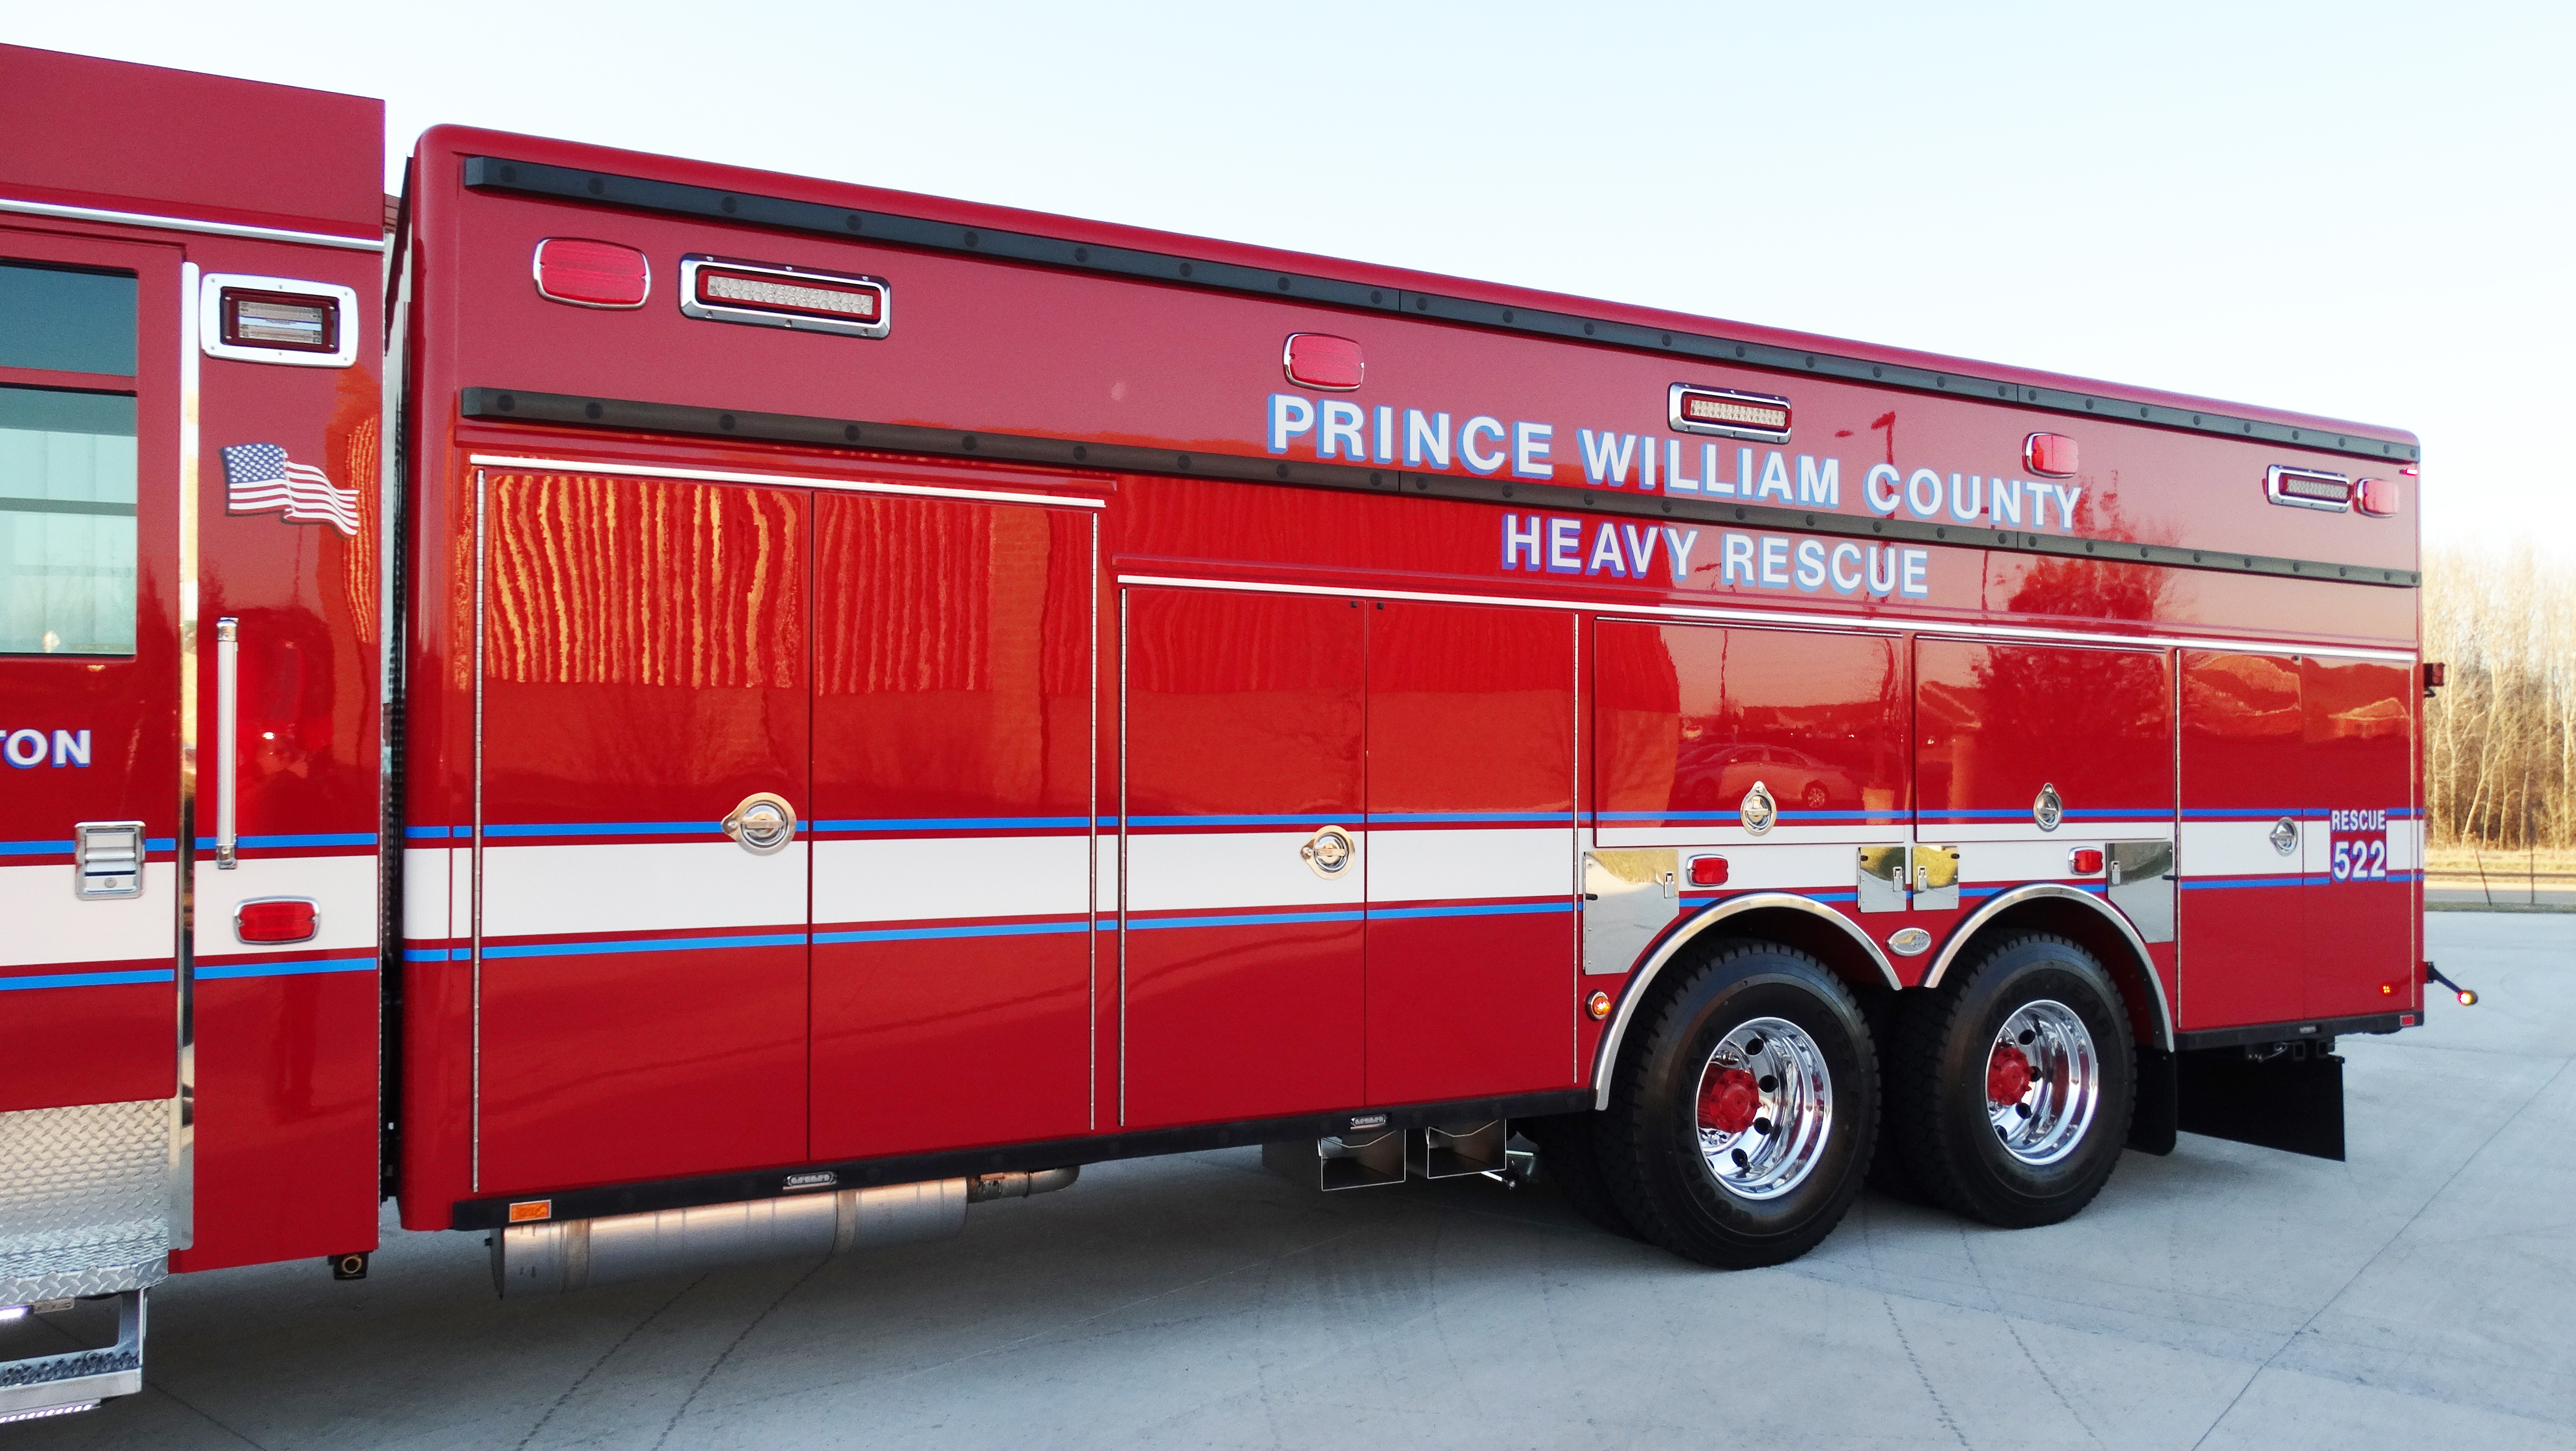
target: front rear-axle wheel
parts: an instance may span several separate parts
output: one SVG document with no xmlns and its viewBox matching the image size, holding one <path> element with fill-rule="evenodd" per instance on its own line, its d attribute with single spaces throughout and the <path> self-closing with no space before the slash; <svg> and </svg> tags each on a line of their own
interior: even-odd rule
<svg viewBox="0 0 2576 1451">
<path fill-rule="evenodd" d="M 1719 946 L 1692 965 L 1674 964 L 1681 980 L 1642 1012 L 1618 1069 L 1609 1111 L 1594 1117 L 1595 1162 L 1629 1223 L 1643 1236 L 1688 1258 L 1727 1269 L 1770 1265 L 1797 1258 L 1829 1234 L 1850 1207 L 1863 1181 L 1873 1143 L 1878 1097 L 1876 1059 L 1868 1028 L 1849 990 L 1812 956 L 1774 943 L 1741 941 Z"/>
<path fill-rule="evenodd" d="M 2108 1179 L 2125 1144 L 2134 1097 L 2135 1061 L 2128 1020 L 2118 991 L 2092 954 L 2060 937 L 2032 934 L 2010 938 L 1961 966 L 1955 977 L 1906 1006 L 1897 1037 L 1889 1087 L 1889 1128 L 1912 1176 L 1933 1198 L 1963 1214 L 2008 1228 L 2064 1221 L 2089 1203 Z"/>
</svg>

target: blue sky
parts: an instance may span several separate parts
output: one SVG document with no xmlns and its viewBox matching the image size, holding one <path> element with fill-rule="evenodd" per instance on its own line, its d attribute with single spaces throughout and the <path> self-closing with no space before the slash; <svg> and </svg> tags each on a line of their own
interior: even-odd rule
<svg viewBox="0 0 2576 1451">
<path fill-rule="evenodd" d="M 2576 50 L 2576 5 L 1744 6 L 1301 5 L 1212 6 L 520 4 L 496 10 L 267 3 L 80 5 L 0 0 L 0 35 L 19 43 L 384 96 L 397 153 L 427 124 L 456 120 L 1462 274 L 2405 427 L 2424 437 L 2427 541 L 2537 544 L 2575 560 L 2576 511 L 2559 446 L 2576 388 L 2576 130 L 2560 65 Z"/>
</svg>

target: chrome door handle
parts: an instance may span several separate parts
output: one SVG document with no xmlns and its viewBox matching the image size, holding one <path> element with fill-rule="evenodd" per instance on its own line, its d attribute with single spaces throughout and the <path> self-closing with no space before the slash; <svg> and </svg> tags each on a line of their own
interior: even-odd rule
<svg viewBox="0 0 2576 1451">
<path fill-rule="evenodd" d="M 1353 840 L 1347 831 L 1337 826 L 1328 825 L 1318 830 L 1300 848 L 1300 856 L 1319 877 L 1334 879 L 1346 871 L 1354 856 Z"/>
<path fill-rule="evenodd" d="M 215 866 L 227 870 L 237 868 L 236 796 L 237 780 L 238 654 L 238 618 L 222 616 L 216 623 L 216 737 Z"/>
<path fill-rule="evenodd" d="M 773 854 L 785 848 L 793 839 L 796 828 L 795 813 L 787 801 L 774 793 L 755 793 L 747 797 L 720 823 L 724 833 L 750 852 L 761 855 Z"/>
</svg>

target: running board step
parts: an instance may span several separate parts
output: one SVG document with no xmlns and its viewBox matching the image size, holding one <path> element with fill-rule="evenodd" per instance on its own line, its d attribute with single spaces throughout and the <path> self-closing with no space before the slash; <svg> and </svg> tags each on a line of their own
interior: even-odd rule
<svg viewBox="0 0 2576 1451">
<path fill-rule="evenodd" d="M 79 1312 L 84 1304 L 115 1301 L 117 1338 L 108 1345 L 67 1351 L 51 1350 L 0 1360 L 0 1424 L 63 1415 L 94 1408 L 103 1401 L 142 1390 L 146 1289 L 133 1289 L 79 1301 L 58 1301 L 29 1306 L 0 1306 L 0 1332 L 37 1331 L 31 1322 Z M 21 1351 L 62 1343 L 60 1335 L 39 1331 L 41 1337 L 9 1332 L 0 1344 Z"/>
</svg>

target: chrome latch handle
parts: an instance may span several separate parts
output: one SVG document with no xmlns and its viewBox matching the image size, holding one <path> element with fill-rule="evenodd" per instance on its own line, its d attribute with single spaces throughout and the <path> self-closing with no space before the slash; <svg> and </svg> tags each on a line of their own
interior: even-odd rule
<svg viewBox="0 0 2576 1451">
<path fill-rule="evenodd" d="M 773 854 L 784 849 L 794 838 L 796 827 L 796 816 L 790 804 L 777 794 L 763 792 L 747 796 L 721 823 L 724 833 L 750 852 L 760 855 Z"/>
<path fill-rule="evenodd" d="M 1318 830 L 1300 848 L 1300 855 L 1315 874 L 1328 880 L 1335 879 L 1347 870 L 1355 855 L 1353 840 L 1349 833 L 1338 826 L 1328 825 Z"/>
</svg>

